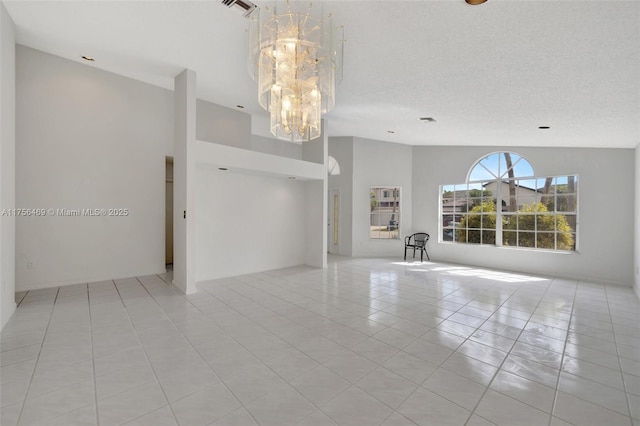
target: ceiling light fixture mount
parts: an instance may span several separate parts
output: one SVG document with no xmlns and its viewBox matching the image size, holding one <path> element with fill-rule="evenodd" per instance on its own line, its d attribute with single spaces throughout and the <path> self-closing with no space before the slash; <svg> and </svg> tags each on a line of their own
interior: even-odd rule
<svg viewBox="0 0 640 426">
<path fill-rule="evenodd" d="M 95 59 L 93 57 L 82 55 L 84 56 L 81 56 L 82 59 L 88 62 L 95 62 Z"/>
<path fill-rule="evenodd" d="M 465 0 L 466 3 L 470 5 L 479 5 L 484 3 L 488 0 Z"/>
<path fill-rule="evenodd" d="M 272 134 L 279 139 L 295 142 L 309 141 L 318 138 L 321 132 L 321 114 L 328 112 L 335 106 L 335 87 L 342 79 L 342 61 L 343 39 L 342 28 L 334 27 L 331 15 L 324 15 L 321 1 L 318 13 L 312 13 L 312 5 L 301 2 L 287 2 L 256 10 L 250 17 L 250 46 L 249 67 L 251 76 L 258 81 L 258 99 L 261 106 L 270 113 L 270 129 Z"/>
</svg>

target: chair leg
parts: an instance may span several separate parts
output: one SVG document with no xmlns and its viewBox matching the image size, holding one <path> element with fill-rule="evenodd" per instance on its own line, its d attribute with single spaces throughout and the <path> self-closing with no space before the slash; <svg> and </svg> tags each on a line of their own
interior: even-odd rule
<svg viewBox="0 0 640 426">
<path fill-rule="evenodd" d="M 420 260 L 422 264 L 423 261 L 423 254 L 424 250 L 422 248 L 420 251 L 421 256 Z"/>
<path fill-rule="evenodd" d="M 428 261 L 430 261 L 430 258 L 426 249 L 426 247 L 424 250 L 427 257 Z"/>
<path fill-rule="evenodd" d="M 405 245 L 404 252 L 404 259 L 406 262 L 406 254 L 407 248 Z"/>
</svg>

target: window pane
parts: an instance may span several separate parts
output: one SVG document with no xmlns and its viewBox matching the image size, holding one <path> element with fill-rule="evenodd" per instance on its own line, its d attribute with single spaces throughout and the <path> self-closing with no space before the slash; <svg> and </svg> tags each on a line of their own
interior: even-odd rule
<svg viewBox="0 0 640 426">
<path fill-rule="evenodd" d="M 533 232 L 519 232 L 518 235 L 518 246 L 521 247 L 527 247 L 534 248 L 535 246 L 535 233 Z"/>
<path fill-rule="evenodd" d="M 508 176 L 508 170 L 507 165 L 506 158 L 505 154 L 512 155 L 509 153 L 500 153 L 499 156 L 498 175 L 500 178 L 504 178 Z M 515 160 L 514 161 L 512 156 L 512 165 Z"/>
<path fill-rule="evenodd" d="M 571 233 L 558 233 L 557 236 L 558 240 L 557 241 L 557 249 L 560 250 L 575 251 L 575 234 Z"/>
<path fill-rule="evenodd" d="M 469 181 L 481 181 L 492 180 L 498 178 L 498 154 L 493 154 L 484 158 L 477 163 L 471 172 L 469 177 Z"/>
<path fill-rule="evenodd" d="M 442 217 L 441 226 L 443 241 L 482 244 L 495 244 L 496 240 L 500 240 L 501 244 L 508 247 L 518 247 L 537 248 L 548 250 L 575 250 L 576 245 L 578 176 L 535 177 L 533 169 L 526 159 L 515 153 L 503 153 L 492 153 L 481 159 L 471 168 L 468 184 L 448 185 L 442 187 L 441 200 Z M 499 219 L 503 223 L 499 234 L 497 225 Z M 512 174 L 507 166 L 508 160 L 512 166 Z M 444 192 L 445 187 L 451 192 Z"/>
<path fill-rule="evenodd" d="M 496 228 L 496 214 L 483 214 L 482 217 L 482 228 L 485 229 L 490 229 L 495 230 Z M 494 236 L 494 240 L 495 242 L 495 238 Z"/>
<path fill-rule="evenodd" d="M 449 220 L 445 225 L 445 220 L 443 217 L 443 224 L 442 228 L 443 232 L 443 241 L 453 241 L 454 239 L 455 228 L 451 223 Z"/>
<path fill-rule="evenodd" d="M 468 205 L 467 207 L 468 211 L 474 211 L 474 208 L 479 208 L 484 200 L 481 198 L 474 198 L 470 197 L 469 199 L 468 197 Z"/>
<path fill-rule="evenodd" d="M 458 227 L 467 227 L 468 221 L 468 214 L 461 214 L 456 216 L 457 220 L 455 221 L 458 222 Z"/>
<path fill-rule="evenodd" d="M 555 249 L 555 233 L 549 232 L 538 232 L 537 235 L 537 248 L 551 249 Z"/>
<path fill-rule="evenodd" d="M 371 214 L 370 217 L 370 237 L 373 238 L 379 238 L 379 228 L 378 224 L 379 216 L 376 214 Z"/>
<path fill-rule="evenodd" d="M 468 229 L 466 228 L 456 228 L 453 235 L 454 235 L 454 240 L 460 242 L 467 242 L 467 235 Z"/>
<path fill-rule="evenodd" d="M 482 244 L 491 244 L 491 245 L 495 244 L 496 240 L 496 232 L 494 231 L 489 231 L 486 230 L 482 231 Z"/>
<path fill-rule="evenodd" d="M 400 188 L 396 187 L 372 187 L 370 190 L 370 238 L 380 239 L 395 239 L 399 238 L 399 233 L 401 209 L 401 197 Z"/>
<path fill-rule="evenodd" d="M 502 216 L 503 226 L 503 230 L 506 231 L 513 230 L 517 230 L 517 214 L 513 214 L 503 213 Z"/>
<path fill-rule="evenodd" d="M 529 162 L 526 159 L 522 158 L 518 163 L 514 165 L 514 175 L 516 176 L 520 176 L 525 177 L 534 176 L 534 173 L 533 168 Z"/>
<path fill-rule="evenodd" d="M 467 243 L 474 243 L 479 244 L 481 241 L 481 231 L 479 230 L 475 230 L 469 229 L 467 232 Z"/>
<path fill-rule="evenodd" d="M 536 216 L 536 230 L 540 232 L 544 232 L 555 231 L 556 227 L 555 220 L 555 215 L 549 214 L 541 214 Z"/>
<path fill-rule="evenodd" d="M 371 226 L 370 229 L 370 238 L 379 238 L 379 232 L 377 227 L 373 226 Z"/>
<path fill-rule="evenodd" d="M 576 198 L 575 194 L 569 194 L 565 195 L 560 193 L 556 198 L 556 211 L 563 212 L 575 212 L 577 203 L 576 202 Z"/>
<path fill-rule="evenodd" d="M 576 232 L 577 219 L 575 214 L 568 214 L 564 215 L 558 215 L 557 223 L 557 227 L 559 232 Z M 565 224 L 566 221 L 566 226 Z"/>
<path fill-rule="evenodd" d="M 517 225 L 517 229 L 520 230 L 527 230 L 531 231 L 535 230 L 535 216 L 536 215 L 523 213 L 518 215 Z"/>
<path fill-rule="evenodd" d="M 470 197 L 481 197 L 486 196 L 485 194 L 487 193 L 486 189 L 482 183 L 479 183 L 475 184 L 470 184 L 468 188 L 468 192 L 467 196 Z"/>
<path fill-rule="evenodd" d="M 532 206 L 536 203 L 540 201 L 540 194 L 537 189 L 535 180 L 521 180 L 516 183 L 517 184 L 516 191 L 517 199 L 517 203 L 518 209 L 522 209 L 524 205 Z"/>
<path fill-rule="evenodd" d="M 510 246 L 517 247 L 517 232 L 513 231 L 503 231 L 503 245 L 506 246 Z"/>
<path fill-rule="evenodd" d="M 467 222 L 466 226 L 470 229 L 480 229 L 481 227 L 481 214 L 477 213 L 470 213 L 467 217 Z"/>
</svg>

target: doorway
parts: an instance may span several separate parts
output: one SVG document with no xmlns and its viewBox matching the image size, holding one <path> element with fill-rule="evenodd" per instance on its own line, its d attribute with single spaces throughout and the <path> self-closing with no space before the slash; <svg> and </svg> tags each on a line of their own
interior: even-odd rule
<svg viewBox="0 0 640 426">
<path fill-rule="evenodd" d="M 173 269 L 173 157 L 166 157 L 165 190 L 165 263 L 168 269 Z"/>
</svg>

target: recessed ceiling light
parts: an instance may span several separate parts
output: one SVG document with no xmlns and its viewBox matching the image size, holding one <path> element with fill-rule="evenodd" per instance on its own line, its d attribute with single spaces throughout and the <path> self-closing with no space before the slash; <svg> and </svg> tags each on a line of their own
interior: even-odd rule
<svg viewBox="0 0 640 426">
<path fill-rule="evenodd" d="M 550 126 L 539 126 L 538 129 L 550 129 Z"/>
<path fill-rule="evenodd" d="M 437 122 L 437 120 L 435 118 L 431 117 L 420 117 L 419 119 L 424 122 Z"/>
<path fill-rule="evenodd" d="M 229 169 L 224 167 L 219 167 L 218 170 L 225 171 L 226 171 Z"/>
<path fill-rule="evenodd" d="M 289 176 L 288 179 L 293 180 L 297 179 L 296 178 L 295 176 Z"/>
<path fill-rule="evenodd" d="M 82 59 L 89 62 L 93 62 L 96 60 L 92 57 L 86 56 L 83 56 L 85 55 L 81 56 Z"/>
<path fill-rule="evenodd" d="M 394 134 L 396 132 L 392 130 L 388 130 L 387 133 L 392 134 Z"/>
<path fill-rule="evenodd" d="M 242 105 L 238 105 L 240 104 L 236 105 L 237 108 L 243 109 L 246 108 Z"/>
<path fill-rule="evenodd" d="M 488 0 L 465 0 L 467 4 L 472 5 L 478 5 L 486 2 Z"/>
</svg>

